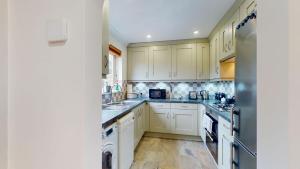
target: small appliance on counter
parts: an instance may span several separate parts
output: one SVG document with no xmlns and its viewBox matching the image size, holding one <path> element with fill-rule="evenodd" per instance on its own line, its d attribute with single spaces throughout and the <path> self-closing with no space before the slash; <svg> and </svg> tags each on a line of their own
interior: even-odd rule
<svg viewBox="0 0 300 169">
<path fill-rule="evenodd" d="M 226 94 L 224 93 L 219 92 L 215 93 L 215 100 L 221 101 L 222 98 L 226 98 Z"/>
<path fill-rule="evenodd" d="M 197 100 L 198 99 L 197 95 L 197 91 L 190 91 L 189 94 L 189 99 L 192 100 Z"/>
<path fill-rule="evenodd" d="M 127 93 L 127 99 L 134 99 L 138 98 L 138 93 Z"/>
<path fill-rule="evenodd" d="M 166 99 L 166 89 L 149 89 L 149 98 L 152 99 Z"/>
<path fill-rule="evenodd" d="M 199 92 L 200 96 L 202 100 L 209 100 L 209 92 L 205 90 L 203 90 Z"/>
</svg>

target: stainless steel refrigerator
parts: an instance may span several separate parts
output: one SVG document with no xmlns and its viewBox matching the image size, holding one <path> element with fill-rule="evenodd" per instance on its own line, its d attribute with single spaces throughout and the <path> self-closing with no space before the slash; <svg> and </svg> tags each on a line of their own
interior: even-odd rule
<svg viewBox="0 0 300 169">
<path fill-rule="evenodd" d="M 244 20 L 238 25 L 236 32 L 236 68 L 235 89 L 236 101 L 235 106 L 232 112 L 232 133 L 234 137 L 234 142 L 232 146 L 232 161 L 232 165 L 234 169 L 256 169 L 257 143 L 257 92 L 256 88 L 257 80 L 257 44 L 256 21 L 257 15 L 255 11 Z"/>
</svg>

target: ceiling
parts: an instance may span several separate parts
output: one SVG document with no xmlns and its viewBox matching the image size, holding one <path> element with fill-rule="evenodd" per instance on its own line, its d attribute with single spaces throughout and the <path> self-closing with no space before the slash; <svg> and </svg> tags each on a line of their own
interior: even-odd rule
<svg viewBox="0 0 300 169">
<path fill-rule="evenodd" d="M 214 27 L 227 11 L 233 4 L 236 0 L 110 0 L 110 28 L 119 35 L 122 40 L 128 43 L 132 43 L 152 41 L 176 40 L 181 39 L 206 38 Z M 193 34 L 194 31 L 200 31 L 197 35 Z M 145 37 L 150 33 L 151 38 Z"/>
</svg>

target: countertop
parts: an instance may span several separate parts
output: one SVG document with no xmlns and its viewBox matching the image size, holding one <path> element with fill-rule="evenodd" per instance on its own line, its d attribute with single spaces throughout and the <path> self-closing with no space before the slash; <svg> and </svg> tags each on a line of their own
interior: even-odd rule
<svg viewBox="0 0 300 169">
<path fill-rule="evenodd" d="M 140 98 L 138 99 L 130 99 L 130 104 L 125 105 L 123 106 L 119 106 L 118 109 L 103 109 L 102 112 L 102 127 L 105 128 L 109 126 L 124 116 L 129 113 L 135 108 L 144 103 L 150 102 L 169 103 L 181 103 L 198 104 L 202 104 L 209 108 L 226 120 L 230 122 L 230 112 L 222 111 L 220 111 L 211 105 L 217 101 L 215 100 L 199 100 L 179 99 L 154 99 L 144 98 Z"/>
</svg>

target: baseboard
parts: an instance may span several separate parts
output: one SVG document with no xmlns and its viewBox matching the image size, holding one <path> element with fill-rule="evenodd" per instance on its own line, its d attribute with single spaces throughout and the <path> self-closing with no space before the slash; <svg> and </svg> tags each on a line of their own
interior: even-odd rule
<svg viewBox="0 0 300 169">
<path fill-rule="evenodd" d="M 200 136 L 183 135 L 172 134 L 164 133 L 149 132 L 145 132 L 144 137 L 152 137 L 157 138 L 172 139 L 179 140 L 194 141 L 203 142 L 203 141 Z"/>
</svg>

